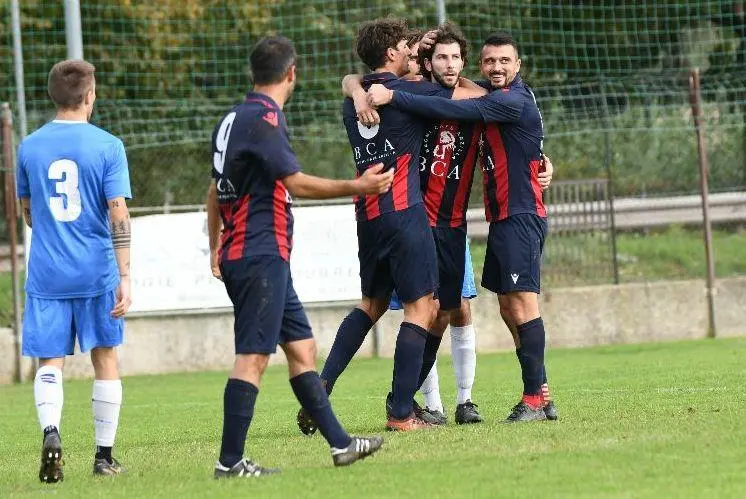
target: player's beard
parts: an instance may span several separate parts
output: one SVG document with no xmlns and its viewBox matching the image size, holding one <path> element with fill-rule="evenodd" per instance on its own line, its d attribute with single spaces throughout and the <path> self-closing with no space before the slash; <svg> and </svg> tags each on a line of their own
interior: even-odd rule
<svg viewBox="0 0 746 499">
<path fill-rule="evenodd" d="M 435 72 L 432 72 L 432 75 L 436 82 L 445 88 L 455 88 L 458 82 L 458 78 L 460 75 L 460 73 L 457 73 L 455 82 L 452 84 L 447 83 L 443 77 Z"/>
</svg>

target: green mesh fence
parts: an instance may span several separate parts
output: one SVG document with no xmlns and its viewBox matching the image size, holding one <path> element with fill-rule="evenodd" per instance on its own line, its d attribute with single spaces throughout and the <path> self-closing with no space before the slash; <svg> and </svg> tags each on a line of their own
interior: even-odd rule
<svg viewBox="0 0 746 499">
<path fill-rule="evenodd" d="M 615 195 L 657 195 L 697 190 L 696 149 L 686 86 L 687 71 L 696 66 L 701 69 L 713 190 L 746 189 L 744 109 L 746 105 L 746 24 L 743 1 L 688 0 L 594 1 L 541 1 L 472 0 L 445 2 L 447 18 L 460 26 L 472 43 L 467 75 L 478 78 L 476 63 L 481 42 L 494 29 L 511 31 L 522 45 L 522 74 L 534 87 L 546 122 L 546 149 L 564 179 L 604 177 L 607 165 L 613 171 Z M 98 66 L 96 123 L 122 137 L 128 148 L 138 205 L 160 204 L 168 191 L 175 203 L 201 202 L 209 164 L 208 137 L 219 115 L 248 89 L 246 70 L 249 47 L 264 34 L 281 33 L 295 40 L 299 54 L 299 86 L 287 109 L 297 151 L 307 171 L 338 177 L 350 176 L 353 169 L 341 121 L 340 77 L 347 73 L 363 71 L 353 49 L 355 32 L 361 21 L 389 14 L 408 18 L 413 26 L 425 28 L 436 25 L 435 0 L 379 1 L 266 0 L 250 2 L 181 0 L 146 2 L 126 0 L 85 0 L 81 6 L 85 57 Z M 34 129 L 50 117 L 52 109 L 46 95 L 46 76 L 51 64 L 65 57 L 63 2 L 21 1 L 29 129 Z M 10 83 L 0 90 L 0 99 L 13 100 L 9 1 L 0 5 L 0 46 L 0 68 Z M 477 191 L 471 203 L 481 202 Z"/>
</svg>

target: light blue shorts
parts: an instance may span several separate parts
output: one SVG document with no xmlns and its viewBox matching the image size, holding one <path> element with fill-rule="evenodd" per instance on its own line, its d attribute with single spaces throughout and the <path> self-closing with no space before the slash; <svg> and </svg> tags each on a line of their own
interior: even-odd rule
<svg viewBox="0 0 746 499">
<path fill-rule="evenodd" d="M 123 343 L 123 318 L 113 318 L 110 314 L 116 303 L 115 290 L 98 296 L 87 298 L 49 299 L 27 296 L 23 320 L 22 352 L 24 356 L 43 358 L 55 358 L 73 354 L 76 336 L 81 352 L 85 353 L 95 347 L 114 347 Z"/>
<path fill-rule="evenodd" d="M 462 298 L 471 299 L 477 297 L 477 292 L 470 249 L 469 239 L 467 237 L 466 244 L 465 267 L 464 280 L 462 290 Z M 398 298 L 395 291 L 392 295 L 389 307 L 390 310 L 399 310 L 403 309 L 403 305 Z"/>
</svg>

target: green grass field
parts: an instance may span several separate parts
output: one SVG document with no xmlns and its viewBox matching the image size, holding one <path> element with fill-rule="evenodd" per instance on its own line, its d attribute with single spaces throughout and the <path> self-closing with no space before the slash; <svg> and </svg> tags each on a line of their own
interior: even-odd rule
<svg viewBox="0 0 746 499">
<path fill-rule="evenodd" d="M 57 497 L 396 497 L 414 496 L 431 497 L 742 497 L 746 487 L 746 429 L 742 423 L 746 405 L 746 339 L 733 339 L 551 351 L 548 360 L 550 379 L 561 414 L 561 421 L 518 425 L 500 424 L 519 394 L 519 374 L 514 354 L 480 355 L 474 394 L 487 423 L 466 427 L 453 425 L 425 432 L 387 435 L 382 452 L 349 468 L 335 469 L 321 437 L 302 437 L 293 422 L 297 404 L 288 385 L 284 367 L 270 367 L 263 384 L 247 446 L 247 454 L 266 465 L 283 467 L 283 475 L 250 480 L 214 481 L 211 476 L 219 444 L 224 373 L 212 373 L 127 377 L 116 453 L 129 472 L 115 479 L 92 478 L 91 381 L 67 381 L 62 426 L 67 478 L 63 484 L 41 485 L 37 480 L 40 437 L 30 385 L 0 387 L 0 497 L 38 497 L 42 491 Z M 361 435 L 383 431 L 383 398 L 390 383 L 391 359 L 355 360 L 338 384 L 332 402 L 346 427 Z M 442 393 L 452 420 L 454 386 L 449 358 L 443 357 L 439 365 Z"/>
</svg>

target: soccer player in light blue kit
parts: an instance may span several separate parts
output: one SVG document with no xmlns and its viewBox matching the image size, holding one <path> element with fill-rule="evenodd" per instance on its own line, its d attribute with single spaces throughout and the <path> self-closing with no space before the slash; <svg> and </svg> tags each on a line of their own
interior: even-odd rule
<svg viewBox="0 0 746 499">
<path fill-rule="evenodd" d="M 93 466 L 94 475 L 117 475 L 123 470 L 111 454 L 118 424 L 122 395 L 116 347 L 123 342 L 123 317 L 131 304 L 130 263 L 130 221 L 125 199 L 132 198 L 127 161 L 121 140 L 89 123 L 95 99 L 95 66 L 81 60 L 67 60 L 54 65 L 48 76 L 48 92 L 57 109 L 56 118 L 27 137 L 20 146 L 18 154 L 17 189 L 26 223 L 33 228 L 26 286 L 27 299 L 23 322 L 23 355 L 40 358 L 34 384 L 34 394 L 43 440 L 39 479 L 47 484 L 63 480 L 60 422 L 63 403 L 62 370 L 66 355 L 73 355 L 76 337 L 82 353 L 90 351 L 95 374 L 92 397 L 96 447 Z"/>
</svg>

